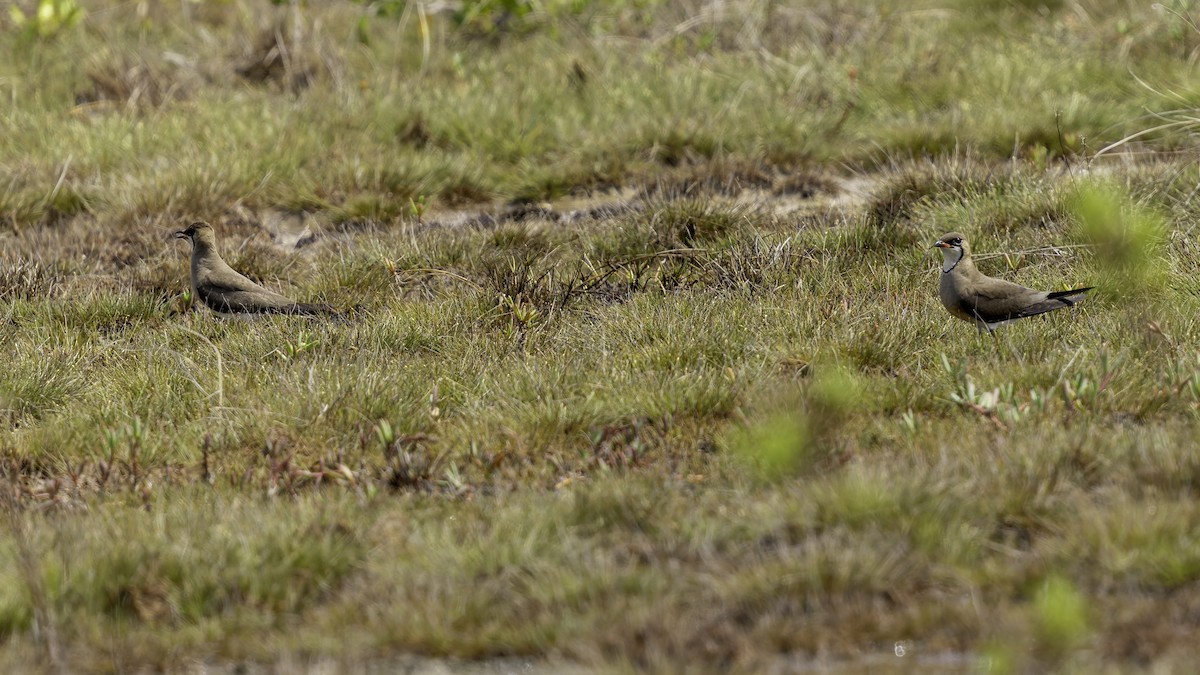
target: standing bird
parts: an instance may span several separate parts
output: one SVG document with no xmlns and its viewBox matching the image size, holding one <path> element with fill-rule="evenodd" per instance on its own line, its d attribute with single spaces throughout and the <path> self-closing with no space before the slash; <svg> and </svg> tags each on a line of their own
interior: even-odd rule
<svg viewBox="0 0 1200 675">
<path fill-rule="evenodd" d="M 313 316 L 338 314 L 334 309 L 326 305 L 298 303 L 286 297 L 268 290 L 231 268 L 220 256 L 216 248 L 215 232 L 209 224 L 204 222 L 195 222 L 185 229 L 175 233 L 175 238 L 188 239 L 192 244 L 191 267 L 191 284 L 194 298 L 198 299 L 211 310 L 223 315 L 283 314 Z"/>
<path fill-rule="evenodd" d="M 996 327 L 1021 318 L 1032 316 L 1075 305 L 1094 287 L 1087 287 L 1055 292 L 1038 291 L 1008 281 L 987 276 L 978 271 L 972 260 L 968 242 L 962 234 L 954 232 L 942 236 L 932 247 L 941 249 L 944 258 L 939 288 L 939 298 L 949 312 L 956 317 L 974 323 L 981 331 L 986 328 L 992 335 Z"/>
</svg>

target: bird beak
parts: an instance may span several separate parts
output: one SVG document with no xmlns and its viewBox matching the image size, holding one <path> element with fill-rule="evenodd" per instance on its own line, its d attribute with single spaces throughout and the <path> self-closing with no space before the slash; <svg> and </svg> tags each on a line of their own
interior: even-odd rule
<svg viewBox="0 0 1200 675">
<path fill-rule="evenodd" d="M 934 243 L 930 248 L 953 248 L 948 244 L 940 241 Z"/>
<path fill-rule="evenodd" d="M 174 238 L 181 239 L 187 239 L 188 237 L 185 231 L 181 230 L 174 233 Z"/>
</svg>

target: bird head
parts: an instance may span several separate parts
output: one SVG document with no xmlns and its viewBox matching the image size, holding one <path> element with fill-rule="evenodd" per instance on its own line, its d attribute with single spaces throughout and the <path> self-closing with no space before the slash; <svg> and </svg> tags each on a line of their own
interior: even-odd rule
<svg viewBox="0 0 1200 675">
<path fill-rule="evenodd" d="M 186 229 L 175 232 L 174 237 L 176 238 L 189 240 L 194 246 L 199 243 L 206 244 L 211 244 L 215 242 L 215 234 L 213 229 L 207 222 L 199 221 L 191 224 Z"/>
<path fill-rule="evenodd" d="M 943 272 L 948 272 L 954 268 L 970 252 L 969 245 L 964 235 L 956 232 L 951 232 L 943 236 L 933 244 L 932 248 L 937 248 L 941 249 L 944 259 Z"/>
</svg>

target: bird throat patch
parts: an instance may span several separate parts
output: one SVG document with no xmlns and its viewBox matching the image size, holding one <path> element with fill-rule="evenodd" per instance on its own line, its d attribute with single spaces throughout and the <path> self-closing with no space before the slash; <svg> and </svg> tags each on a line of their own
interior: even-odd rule
<svg viewBox="0 0 1200 675">
<path fill-rule="evenodd" d="M 944 257 L 944 260 L 942 268 L 942 273 L 947 273 L 953 270 L 961 261 L 965 253 L 961 249 L 957 249 L 958 257 L 951 263 L 948 257 Z"/>
</svg>

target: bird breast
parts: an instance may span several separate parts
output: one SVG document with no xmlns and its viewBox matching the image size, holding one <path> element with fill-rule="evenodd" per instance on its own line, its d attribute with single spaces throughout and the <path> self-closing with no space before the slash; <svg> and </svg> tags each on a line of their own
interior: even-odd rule
<svg viewBox="0 0 1200 675">
<path fill-rule="evenodd" d="M 939 287 L 939 297 L 944 307 L 953 315 L 958 318 L 969 321 L 975 320 L 962 306 L 960 299 L 963 297 L 958 291 L 952 274 L 944 273 L 942 276 Z"/>
</svg>

